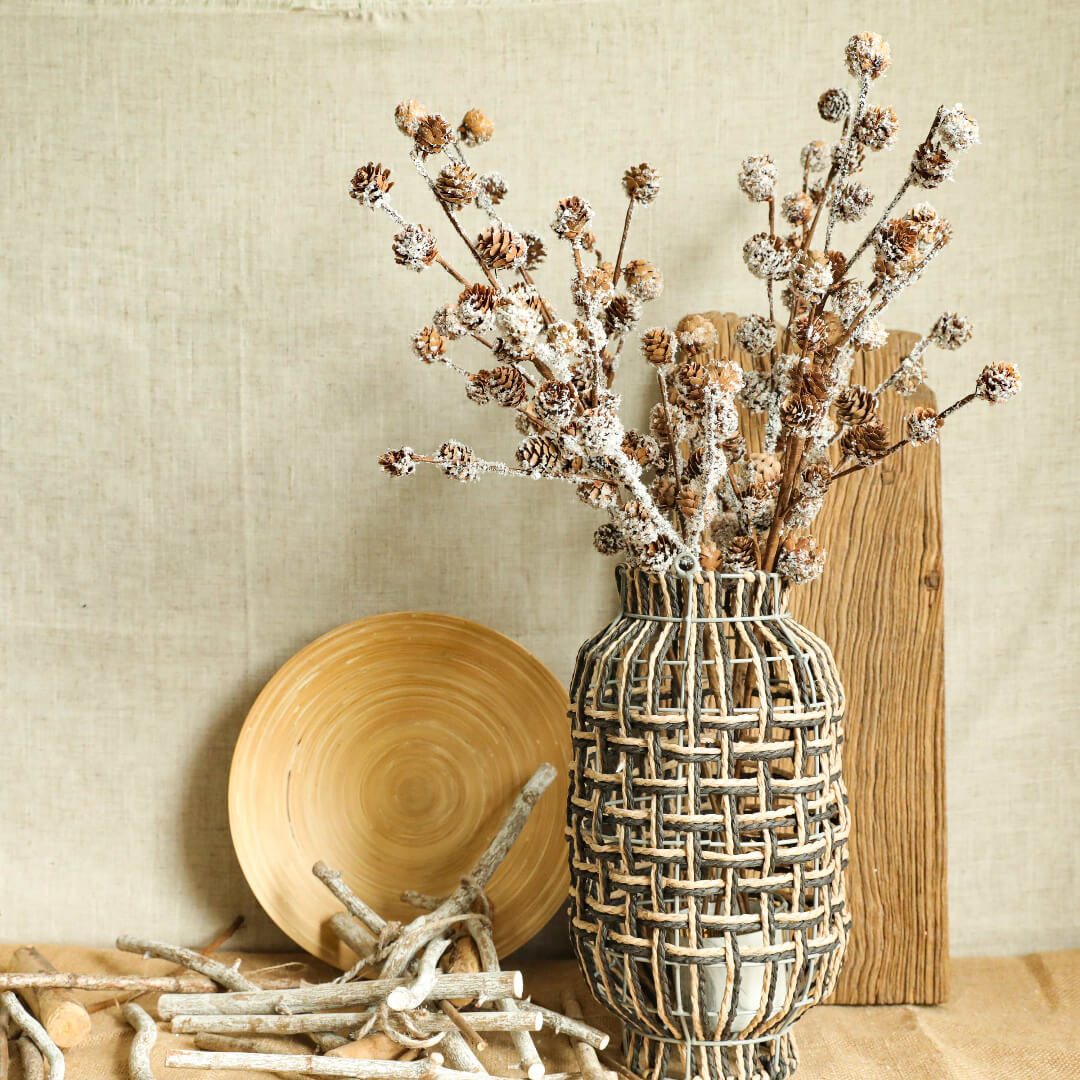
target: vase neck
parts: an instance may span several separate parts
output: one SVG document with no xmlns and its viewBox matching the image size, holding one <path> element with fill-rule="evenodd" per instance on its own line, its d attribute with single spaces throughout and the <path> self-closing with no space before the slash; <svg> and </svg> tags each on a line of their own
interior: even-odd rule
<svg viewBox="0 0 1080 1080">
<path fill-rule="evenodd" d="M 655 574 L 621 565 L 615 570 L 624 615 L 662 619 L 726 619 L 763 617 L 787 614 L 786 589 L 779 575 L 757 571 L 740 574 L 725 574 L 701 570 L 689 576 L 671 573 Z"/>
</svg>

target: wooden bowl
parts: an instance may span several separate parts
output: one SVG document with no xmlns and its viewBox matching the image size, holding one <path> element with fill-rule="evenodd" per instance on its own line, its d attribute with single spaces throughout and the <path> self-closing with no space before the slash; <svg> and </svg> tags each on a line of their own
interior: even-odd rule
<svg viewBox="0 0 1080 1080">
<path fill-rule="evenodd" d="M 489 842 L 520 789 L 542 761 L 553 763 L 559 775 L 534 809 L 527 826 L 490 883 L 496 946 L 504 956 L 536 934 L 565 901 L 569 887 L 564 817 L 570 744 L 566 692 L 547 667 L 514 641 L 477 623 L 447 615 L 407 612 L 370 617 L 332 630 L 300 651 L 273 676 L 252 707 L 235 747 L 229 782 L 229 819 L 235 849 L 248 883 L 270 917 L 298 946 L 343 969 L 356 959 L 330 932 L 328 919 L 342 907 L 310 872 L 318 859 L 341 871 L 350 887 L 387 919 L 407 921 L 418 913 L 400 900 L 401 891 L 411 889 L 442 896 L 453 890 Z"/>
</svg>

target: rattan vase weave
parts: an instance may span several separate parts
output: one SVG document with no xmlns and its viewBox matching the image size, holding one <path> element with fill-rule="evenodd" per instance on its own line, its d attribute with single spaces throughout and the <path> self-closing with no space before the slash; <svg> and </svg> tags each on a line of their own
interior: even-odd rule
<svg viewBox="0 0 1080 1080">
<path fill-rule="evenodd" d="M 791 1075 L 798 1061 L 790 1028 L 802 1012 L 832 992 L 850 929 L 844 887 L 849 819 L 841 767 L 844 697 L 830 648 L 789 616 L 780 579 L 767 573 L 654 575 L 618 567 L 621 614 L 579 650 L 570 696 L 574 755 L 568 801 L 572 938 L 578 960 L 595 996 L 624 1020 L 623 1049 L 629 1069 L 643 1078 L 700 1077 L 704 1080 L 774 1080 Z"/>
</svg>

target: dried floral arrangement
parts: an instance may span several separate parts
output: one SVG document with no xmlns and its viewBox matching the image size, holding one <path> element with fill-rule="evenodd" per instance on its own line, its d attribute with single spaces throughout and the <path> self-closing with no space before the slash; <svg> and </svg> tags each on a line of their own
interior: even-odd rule
<svg viewBox="0 0 1080 1080">
<path fill-rule="evenodd" d="M 989 364 L 979 373 L 972 391 L 940 412 L 920 406 L 909 411 L 903 432 L 892 436 L 879 419 L 878 401 L 888 391 L 910 396 L 926 380 L 925 355 L 930 346 L 955 351 L 973 335 L 968 318 L 946 311 L 882 384 L 870 388 L 851 381 L 856 351 L 880 348 L 888 338 L 880 318 L 891 303 L 923 274 L 952 238 L 952 225 L 926 201 L 892 217 L 908 190 L 932 190 L 953 179 L 956 157 L 978 143 L 978 124 L 961 106 L 941 107 L 914 151 L 899 189 L 849 255 L 834 246 L 835 227 L 871 216 L 876 196 L 858 178 L 867 155 L 895 144 L 900 126 L 893 108 L 871 103 L 871 88 L 890 68 L 890 47 L 879 35 L 863 31 L 847 41 L 844 58 L 856 92 L 828 88 L 817 101 L 819 117 L 840 129 L 835 141 L 812 140 L 800 150 L 801 185 L 780 196 L 775 160 L 763 153 L 743 160 L 736 181 L 749 200 L 767 208 L 767 225 L 744 242 L 741 253 L 748 271 L 763 282 L 766 311 L 739 321 L 735 356 L 717 356 L 715 326 L 702 316 L 687 316 L 674 330 L 653 326 L 640 337 L 641 354 L 655 372 L 660 394 L 645 432 L 624 426 L 614 385 L 626 340 L 663 287 L 661 271 L 644 259 L 623 260 L 633 216 L 656 199 L 662 186 L 659 171 L 647 162 L 627 169 L 622 180 L 628 203 L 614 263 L 598 250 L 591 204 L 575 194 L 559 201 L 550 228 L 571 249 L 574 319 L 565 322 L 531 276 L 547 255 L 541 235 L 514 228 L 501 214 L 508 186 L 499 172 L 476 173 L 465 153 L 491 139 L 494 125 L 479 109 L 467 112 L 457 129 L 413 100 L 400 103 L 394 113 L 398 129 L 413 141 L 412 162 L 479 270 L 472 281 L 447 262 L 432 231 L 401 216 L 392 203 L 390 170 L 367 163 L 354 174 L 350 193 L 360 205 L 385 212 L 400 228 L 391 242 L 396 263 L 418 272 L 437 263 L 462 289 L 412 339 L 420 360 L 445 365 L 461 376 L 469 400 L 512 410 L 523 438 L 513 465 L 484 459 L 456 439 L 425 455 L 407 447 L 386 451 L 379 463 L 392 476 L 410 475 L 421 462 L 434 464 L 454 480 L 471 481 L 486 473 L 560 480 L 574 485 L 579 499 L 609 515 L 594 535 L 595 548 L 647 570 L 777 571 L 793 584 L 814 580 L 823 570 L 825 554 L 809 531 L 833 484 L 900 451 L 935 441 L 948 417 L 974 400 L 1000 403 L 1020 390 L 1020 375 L 1011 363 Z M 488 367 L 470 371 L 451 358 L 452 343 L 470 337 L 492 354 Z M 471 240 L 461 216 L 470 205 L 486 218 L 487 225 Z M 762 449 L 747 449 L 752 428 Z"/>
</svg>

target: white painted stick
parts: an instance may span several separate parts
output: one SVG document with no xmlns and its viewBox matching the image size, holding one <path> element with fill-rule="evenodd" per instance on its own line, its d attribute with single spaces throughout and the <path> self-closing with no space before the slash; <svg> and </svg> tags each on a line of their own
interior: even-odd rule
<svg viewBox="0 0 1080 1080">
<path fill-rule="evenodd" d="M 544 1027 L 553 1032 L 575 1040 L 584 1042 L 597 1050 L 605 1050 L 610 1042 L 610 1036 L 581 1020 L 569 1017 L 532 1002 L 522 1007 L 536 1010 L 541 1014 Z"/>
<path fill-rule="evenodd" d="M 584 1041 L 572 1039 L 572 1047 L 584 1080 L 613 1080 L 613 1074 L 602 1066 L 593 1047 Z M 568 991 L 563 994 L 562 1002 L 563 1010 L 568 1019 L 582 1021 L 583 1015 L 580 1005 L 572 993 Z"/>
<path fill-rule="evenodd" d="M 350 914 L 343 912 L 339 912 L 330 917 L 330 925 L 332 932 L 360 959 L 373 958 L 378 946 L 378 942 L 360 921 Z"/>
<path fill-rule="evenodd" d="M 408 982 L 401 977 L 342 984 L 325 984 L 289 990 L 189 995 L 165 994 L 158 1000 L 158 1014 L 164 1020 L 180 1015 L 231 1014 L 264 1014 L 284 1010 L 294 1013 L 346 1008 L 381 1003 L 392 989 Z M 448 973 L 436 976 L 429 997 L 434 1000 L 450 997 L 520 997 L 523 990 L 523 978 L 519 971 L 504 972 Z"/>
<path fill-rule="evenodd" d="M 217 985 L 209 978 L 197 976 L 156 976 L 102 975 L 86 973 L 0 973 L 0 992 L 46 989 L 64 989 L 86 991 L 132 991 L 157 992 L 176 995 L 197 995 L 214 993 Z M 262 989 L 296 987 L 297 979 L 263 980 Z"/>
<path fill-rule="evenodd" d="M 150 1063 L 150 1051 L 157 1039 L 157 1027 L 153 1020 L 143 1008 L 132 1002 L 123 1005 L 122 1015 L 135 1031 L 130 1050 L 129 1069 L 131 1080 L 155 1080 Z"/>
<path fill-rule="evenodd" d="M 7 991 L 0 995 L 0 1009 L 6 1012 L 11 1022 L 18 1026 L 33 1043 L 48 1064 L 49 1072 L 49 1080 L 63 1080 L 65 1069 L 64 1056 L 40 1024 L 23 1006 L 13 992 Z"/>
<path fill-rule="evenodd" d="M 172 1033 L 262 1034 L 288 1035 L 320 1031 L 354 1030 L 363 1026 L 371 1016 L 371 1012 L 328 1012 L 286 1015 L 251 1014 L 215 1015 L 178 1015 L 171 1019 Z M 475 1031 L 502 1032 L 517 1030 L 540 1031 L 543 1025 L 543 1018 L 538 1008 L 530 1006 L 514 1012 L 468 1011 L 460 1015 Z M 410 1022 L 425 1036 L 454 1028 L 452 1018 L 440 1014 L 423 1012 L 409 1017 Z"/>
<path fill-rule="evenodd" d="M 474 1075 L 487 1075 L 487 1071 L 473 1051 L 468 1045 L 461 1033 L 455 1029 L 448 1032 L 440 1044 L 440 1048 L 449 1067 L 459 1070 L 464 1073 Z"/>
<path fill-rule="evenodd" d="M 352 891 L 344 881 L 340 872 L 323 862 L 319 861 L 313 865 L 312 872 L 344 906 L 349 913 L 361 921 L 376 938 L 384 931 L 388 923 L 364 901 Z"/>
<path fill-rule="evenodd" d="M 475 1080 L 475 1074 L 451 1069 L 435 1064 L 433 1059 L 420 1059 L 406 1062 L 357 1059 L 311 1055 L 216 1053 L 197 1051 L 173 1051 L 166 1056 L 166 1067 L 211 1070 L 249 1070 L 277 1072 L 290 1071 L 315 1076 L 352 1078 L 356 1080 Z"/>
<path fill-rule="evenodd" d="M 427 999 L 438 972 L 437 963 L 450 944 L 449 939 L 444 937 L 431 940 L 425 947 L 419 958 L 415 976 L 411 982 L 391 990 L 386 999 L 387 1004 L 391 1009 L 402 1011 L 414 1009 Z"/>
</svg>

